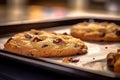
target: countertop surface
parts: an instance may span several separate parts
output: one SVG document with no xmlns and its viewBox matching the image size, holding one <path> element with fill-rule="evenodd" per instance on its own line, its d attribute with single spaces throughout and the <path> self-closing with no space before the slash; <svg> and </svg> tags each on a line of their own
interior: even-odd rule
<svg viewBox="0 0 120 80">
<path fill-rule="evenodd" d="M 70 9 L 62 7 L 45 7 L 36 5 L 32 5 L 28 7 L 19 7 L 15 8 L 9 7 L 0 6 L 0 23 L 16 22 L 17 21 L 21 22 L 21 23 L 25 21 L 40 21 L 38 22 L 45 20 L 51 20 L 56 19 L 54 20 L 61 19 L 71 18 L 90 17 L 106 18 L 112 19 L 110 18 L 115 19 L 120 19 L 120 14 L 118 13 L 114 13 L 106 11 L 97 10 L 83 9 Z"/>
</svg>

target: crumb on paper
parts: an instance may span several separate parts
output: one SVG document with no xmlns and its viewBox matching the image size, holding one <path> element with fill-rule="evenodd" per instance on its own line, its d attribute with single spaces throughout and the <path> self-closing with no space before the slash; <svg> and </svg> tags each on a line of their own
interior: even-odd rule
<svg viewBox="0 0 120 80">
<path fill-rule="evenodd" d="M 94 60 L 95 60 L 94 56 L 93 59 Z"/>
<path fill-rule="evenodd" d="M 107 45 L 105 48 L 106 49 L 108 49 Z"/>
<path fill-rule="evenodd" d="M 79 59 L 68 58 L 64 58 L 63 57 L 62 62 L 67 63 L 75 63 L 79 62 Z"/>
</svg>

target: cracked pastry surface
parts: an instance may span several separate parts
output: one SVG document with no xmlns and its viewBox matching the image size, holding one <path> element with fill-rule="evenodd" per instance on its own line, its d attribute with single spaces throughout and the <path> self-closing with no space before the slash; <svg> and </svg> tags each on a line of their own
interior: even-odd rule
<svg viewBox="0 0 120 80">
<path fill-rule="evenodd" d="M 4 50 L 5 50 L 19 54 L 28 56 L 39 57 L 37 58 L 42 57 L 55 57 L 66 56 L 70 56 L 79 54 L 83 54 L 87 53 L 87 47 L 85 43 L 79 39 L 73 37 L 64 33 L 63 34 L 51 32 L 38 30 L 32 29 L 33 30 L 23 32 L 16 34 L 11 38 L 4 44 Z"/>
<path fill-rule="evenodd" d="M 81 22 L 83 23 L 79 23 L 75 25 L 73 25 L 73 27 L 71 29 L 71 35 L 75 37 L 79 38 L 83 40 L 90 41 L 112 41 L 110 42 L 115 41 L 119 42 L 120 40 L 120 26 L 114 23 L 102 22 L 101 23 L 97 22 L 90 22 L 92 23 L 86 22 Z"/>
</svg>

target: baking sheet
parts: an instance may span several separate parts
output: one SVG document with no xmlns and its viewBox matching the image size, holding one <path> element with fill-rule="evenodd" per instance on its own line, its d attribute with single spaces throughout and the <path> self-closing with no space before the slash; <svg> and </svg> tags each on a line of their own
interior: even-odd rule
<svg viewBox="0 0 120 80">
<path fill-rule="evenodd" d="M 118 47 L 119 49 L 120 47 L 120 43 L 118 42 L 113 42 L 115 43 L 111 42 L 86 42 L 85 40 L 86 45 L 87 43 L 88 49 L 88 53 L 84 55 L 69 56 L 80 60 L 78 61 L 80 62 L 74 63 L 66 63 L 62 62 L 62 59 L 66 57 L 49 58 L 39 58 L 41 59 L 45 61 L 46 61 L 62 65 L 66 66 L 80 70 L 81 70 L 93 73 L 102 75 L 110 77 L 119 77 L 120 75 L 117 75 L 113 72 L 109 70 L 106 64 L 106 56 L 109 52 L 116 51 Z M 41 29 L 44 30 L 49 31 L 53 31 L 58 33 L 62 33 L 67 32 L 69 35 L 70 33 L 70 29 L 72 26 L 70 25 L 68 26 L 63 26 L 51 28 Z M 0 41 L 0 49 L 3 49 L 4 47 L 4 43 L 15 33 L 10 33 L 12 34 L 6 35 L 7 36 L 1 38 Z"/>
</svg>

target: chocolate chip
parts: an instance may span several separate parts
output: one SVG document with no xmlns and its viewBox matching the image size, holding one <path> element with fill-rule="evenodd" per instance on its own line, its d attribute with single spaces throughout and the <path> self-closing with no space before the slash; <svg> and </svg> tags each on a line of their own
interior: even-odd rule
<svg viewBox="0 0 120 80">
<path fill-rule="evenodd" d="M 98 36 L 103 37 L 106 35 L 105 32 L 100 32 L 100 35 Z"/>
<path fill-rule="evenodd" d="M 42 44 L 42 48 L 44 48 L 48 46 L 47 44 L 43 45 Z"/>
<path fill-rule="evenodd" d="M 59 44 L 63 43 L 62 39 L 58 38 L 52 41 L 54 42 L 52 43 Z"/>
<path fill-rule="evenodd" d="M 72 62 L 78 62 L 79 60 L 80 59 L 76 59 L 70 58 L 69 61 Z"/>
<path fill-rule="evenodd" d="M 115 34 L 118 36 L 120 36 L 120 30 L 117 30 Z"/>
<path fill-rule="evenodd" d="M 66 63 L 72 62 L 70 63 L 75 63 L 79 62 L 79 59 L 67 58 L 63 58 L 62 61 Z"/>
<path fill-rule="evenodd" d="M 33 42 L 36 42 L 43 41 L 43 39 L 36 37 L 33 39 Z"/>
<path fill-rule="evenodd" d="M 63 34 L 64 35 L 68 35 L 65 31 Z"/>
<path fill-rule="evenodd" d="M 25 36 L 24 34 L 25 38 L 31 39 L 33 37 L 29 34 L 25 34 Z"/>
<path fill-rule="evenodd" d="M 38 32 L 34 32 L 35 36 L 36 35 L 40 34 Z"/>
<path fill-rule="evenodd" d="M 108 49 L 107 45 L 105 48 L 106 49 Z"/>
<path fill-rule="evenodd" d="M 13 47 L 18 48 L 20 48 L 16 45 Z"/>
<path fill-rule="evenodd" d="M 74 63 L 79 62 L 79 59 L 75 59 L 71 58 L 70 61 L 70 62 Z"/>
<path fill-rule="evenodd" d="M 13 39 L 11 38 L 10 37 L 7 41 L 7 43 Z"/>
<path fill-rule="evenodd" d="M 94 60 L 95 60 L 94 56 L 93 59 Z"/>
</svg>

